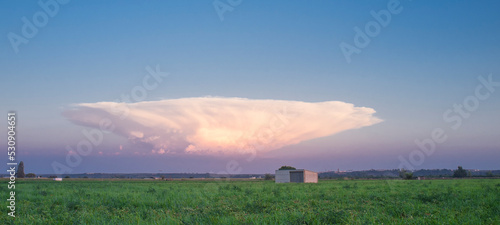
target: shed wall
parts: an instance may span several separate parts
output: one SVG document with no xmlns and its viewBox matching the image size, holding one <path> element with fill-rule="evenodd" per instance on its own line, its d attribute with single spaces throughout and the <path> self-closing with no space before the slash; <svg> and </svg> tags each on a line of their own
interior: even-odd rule
<svg viewBox="0 0 500 225">
<path fill-rule="evenodd" d="M 275 173 L 275 183 L 286 183 L 290 182 L 290 175 L 289 170 L 276 170 Z"/>
<path fill-rule="evenodd" d="M 307 183 L 317 183 L 318 181 L 318 173 L 310 171 L 306 171 L 308 170 L 304 171 L 304 182 Z"/>
<path fill-rule="evenodd" d="M 290 182 L 301 183 L 305 182 L 304 181 L 304 171 L 290 171 Z"/>
</svg>

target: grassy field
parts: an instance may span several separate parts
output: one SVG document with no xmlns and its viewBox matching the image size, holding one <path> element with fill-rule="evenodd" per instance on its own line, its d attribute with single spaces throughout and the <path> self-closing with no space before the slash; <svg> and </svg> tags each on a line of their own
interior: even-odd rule
<svg viewBox="0 0 500 225">
<path fill-rule="evenodd" d="M 272 181 L 207 181 L 115 180 L 66 179 L 61 182 L 46 180 L 18 180 L 16 187 L 16 217 L 15 224 L 383 224 L 500 224 L 500 179 L 450 180 L 413 180 L 409 181 L 397 180 L 322 180 L 316 184 L 276 184 Z M 0 224 L 14 224 L 12 218 L 7 216 L 7 201 L 4 200 Z M 0 190 L 2 199 L 8 199 L 7 181 L 3 180 Z"/>
</svg>

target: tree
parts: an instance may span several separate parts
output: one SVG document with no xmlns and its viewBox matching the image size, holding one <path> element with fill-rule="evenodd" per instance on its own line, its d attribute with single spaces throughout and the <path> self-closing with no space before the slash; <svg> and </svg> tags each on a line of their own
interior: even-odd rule
<svg viewBox="0 0 500 225">
<path fill-rule="evenodd" d="M 19 164 L 18 168 L 17 173 L 16 172 L 18 178 L 24 178 L 25 176 L 24 168 L 24 164 L 22 160 Z"/>
<path fill-rule="evenodd" d="M 404 179 L 409 180 L 413 179 L 413 173 L 406 173 Z"/>
<path fill-rule="evenodd" d="M 267 175 L 266 173 L 264 179 L 267 180 L 272 180 L 273 178 L 273 176 L 272 175 L 267 173 Z"/>
<path fill-rule="evenodd" d="M 66 175 L 68 176 L 63 177 L 66 178 L 70 178 L 70 176 Z"/>
<path fill-rule="evenodd" d="M 462 168 L 462 166 L 458 166 L 458 169 L 454 171 L 453 177 L 457 177 L 459 178 L 466 177 L 467 175 L 467 171 Z"/>
<path fill-rule="evenodd" d="M 25 177 L 30 178 L 34 178 L 37 176 L 33 173 L 29 173 L 25 175 L 27 176 Z"/>
<path fill-rule="evenodd" d="M 409 180 L 413 179 L 413 173 L 410 172 L 403 168 L 401 169 L 400 169 L 399 173 L 399 177 L 403 179 Z"/>
<path fill-rule="evenodd" d="M 493 177 L 493 175 L 492 171 L 488 171 L 486 174 L 487 177 Z"/>
<path fill-rule="evenodd" d="M 47 178 L 57 178 L 57 176 L 53 175 L 52 175 Z"/>
<path fill-rule="evenodd" d="M 279 170 L 296 170 L 296 168 L 294 167 L 285 165 L 285 166 L 280 167 Z"/>
</svg>

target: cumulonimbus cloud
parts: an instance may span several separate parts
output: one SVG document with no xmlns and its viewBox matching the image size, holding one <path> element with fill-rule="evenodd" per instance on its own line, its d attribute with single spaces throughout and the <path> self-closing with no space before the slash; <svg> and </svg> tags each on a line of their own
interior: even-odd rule
<svg viewBox="0 0 500 225">
<path fill-rule="evenodd" d="M 102 102 L 77 104 L 63 112 L 64 116 L 74 123 L 99 129 L 104 119 L 113 123 L 114 133 L 126 137 L 136 143 L 145 143 L 152 146 L 151 152 L 160 154 L 186 152 L 203 154 L 224 153 L 243 153 L 266 152 L 312 139 L 332 135 L 346 130 L 359 128 L 372 125 L 382 121 L 374 116 L 375 110 L 371 108 L 361 107 L 356 107 L 352 104 L 338 101 L 317 102 L 313 103 L 308 102 L 277 100 L 256 100 L 241 98 L 202 97 L 198 98 L 187 98 L 131 103 Z"/>
</svg>

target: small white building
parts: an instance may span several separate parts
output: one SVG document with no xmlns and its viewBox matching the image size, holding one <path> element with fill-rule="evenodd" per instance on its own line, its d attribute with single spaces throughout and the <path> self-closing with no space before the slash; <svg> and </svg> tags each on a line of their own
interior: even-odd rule
<svg viewBox="0 0 500 225">
<path fill-rule="evenodd" d="M 289 182 L 296 183 L 317 183 L 318 181 L 318 173 L 311 171 L 303 169 L 298 169 L 294 170 L 276 170 L 275 173 L 275 183 L 291 183 Z"/>
<path fill-rule="evenodd" d="M 54 181 L 62 181 L 64 179 L 62 178 L 53 178 Z"/>
</svg>

